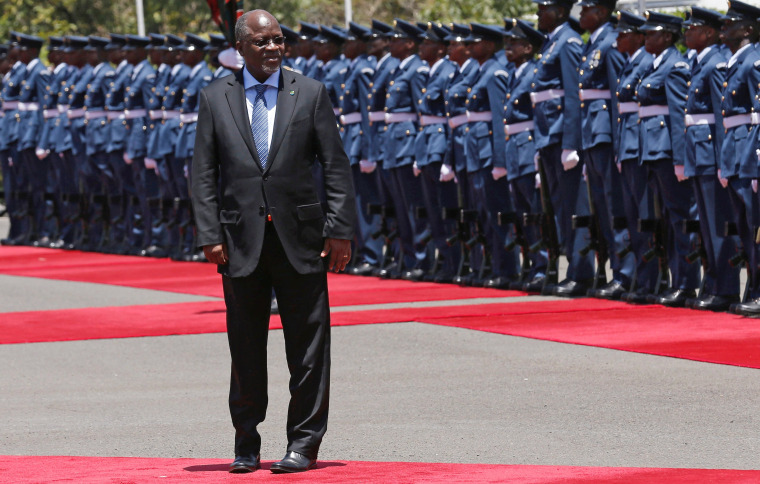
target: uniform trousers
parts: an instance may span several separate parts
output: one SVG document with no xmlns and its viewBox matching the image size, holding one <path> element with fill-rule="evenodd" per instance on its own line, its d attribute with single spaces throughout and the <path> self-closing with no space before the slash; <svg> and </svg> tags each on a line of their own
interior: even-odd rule
<svg viewBox="0 0 760 484">
<path fill-rule="evenodd" d="M 738 233 L 747 257 L 749 290 L 747 295 L 750 300 L 760 297 L 760 270 L 758 266 L 760 262 L 760 246 L 755 241 L 757 227 L 760 226 L 760 206 L 756 195 L 751 188 L 751 179 L 734 176 L 729 178 L 728 189 L 729 198 L 733 207 L 734 215 Z"/>
<path fill-rule="evenodd" d="M 535 173 L 531 173 L 520 176 L 509 181 L 511 188 L 511 192 L 517 216 L 521 221 L 524 213 L 542 213 L 542 209 L 539 190 L 536 188 Z M 529 277 L 532 279 L 536 277 L 545 275 L 548 262 L 548 254 L 547 249 L 543 248 L 530 254 L 531 267 Z M 522 229 L 524 238 L 530 247 L 539 241 L 541 237 L 540 227 L 537 225 L 523 225 Z"/>
<path fill-rule="evenodd" d="M 656 288 L 659 269 L 656 258 L 652 258 L 648 261 L 644 260 L 644 254 L 654 246 L 653 234 L 649 232 L 643 232 L 638 229 L 638 219 L 650 220 L 654 218 L 653 209 L 652 193 L 648 181 L 648 170 L 640 164 L 638 158 L 621 161 L 622 198 L 626 216 L 632 249 L 636 259 L 636 288 L 652 291 Z"/>
<path fill-rule="evenodd" d="M 383 240 L 379 237 L 373 240 L 372 235 L 380 230 L 382 221 L 379 214 L 370 215 L 367 211 L 368 204 L 381 204 L 381 199 L 377 180 L 378 170 L 371 173 L 362 173 L 358 163 L 351 166 L 354 185 L 356 194 L 357 214 L 355 245 L 355 253 L 359 264 L 366 263 L 376 266 L 382 261 Z"/>
<path fill-rule="evenodd" d="M 448 274 L 454 274 L 458 266 L 459 260 L 459 252 L 447 244 L 446 239 L 453 234 L 456 228 L 453 220 L 443 220 L 442 208 L 453 209 L 458 208 L 456 185 L 452 183 L 444 183 L 439 180 L 442 162 L 432 162 L 420 168 L 421 172 L 419 176 L 433 244 L 438 253 L 441 264 L 440 270 Z"/>
</svg>

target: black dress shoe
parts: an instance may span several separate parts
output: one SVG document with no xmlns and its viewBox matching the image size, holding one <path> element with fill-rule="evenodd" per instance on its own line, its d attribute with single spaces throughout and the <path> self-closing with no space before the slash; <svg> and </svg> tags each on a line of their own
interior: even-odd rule
<svg viewBox="0 0 760 484">
<path fill-rule="evenodd" d="M 732 305 L 732 312 L 744 316 L 754 318 L 760 317 L 760 298 L 734 305 Z"/>
<path fill-rule="evenodd" d="M 349 274 L 355 275 L 366 276 L 372 275 L 372 272 L 377 268 L 370 263 L 365 262 L 354 267 L 350 269 Z"/>
<path fill-rule="evenodd" d="M 484 284 L 484 287 L 489 288 L 505 289 L 509 289 L 510 285 L 513 281 L 512 279 L 505 277 L 496 277 L 488 279 Z"/>
<path fill-rule="evenodd" d="M 636 304 L 647 304 L 647 299 L 651 294 L 651 289 L 644 287 L 639 287 L 635 291 L 623 293 L 620 298 L 623 301 Z"/>
<path fill-rule="evenodd" d="M 670 307 L 684 307 L 687 299 L 690 298 L 694 298 L 696 294 L 693 289 L 677 289 L 666 294 L 658 298 L 656 302 L 659 304 Z"/>
<path fill-rule="evenodd" d="M 409 271 L 405 271 L 401 276 L 401 279 L 412 281 L 421 281 L 425 275 L 425 271 L 421 269 L 417 268 L 418 269 L 413 269 Z"/>
<path fill-rule="evenodd" d="M 723 296 L 719 295 L 706 295 L 693 301 L 690 307 L 699 310 L 722 311 L 727 311 L 731 305 L 740 301 L 738 295 Z"/>
<path fill-rule="evenodd" d="M 260 461 L 260 454 L 255 456 L 236 456 L 233 462 L 230 466 L 229 471 L 231 473 L 248 473 L 253 472 L 261 468 Z"/>
<path fill-rule="evenodd" d="M 278 303 L 276 298 L 272 298 L 270 310 L 270 314 L 279 314 L 279 308 Z"/>
<path fill-rule="evenodd" d="M 555 296 L 570 297 L 582 296 L 586 295 L 587 290 L 590 285 L 588 281 L 575 281 L 567 279 L 558 285 L 554 287 L 553 293 Z"/>
<path fill-rule="evenodd" d="M 452 283 L 454 276 L 451 272 L 441 271 L 432 276 L 431 282 L 440 283 Z"/>
<path fill-rule="evenodd" d="M 169 256 L 166 250 L 162 248 L 155 245 L 152 245 L 147 248 L 141 251 L 140 254 L 141 256 L 146 257 L 163 258 Z"/>
<path fill-rule="evenodd" d="M 316 468 L 316 459 L 312 459 L 302 454 L 292 451 L 288 451 L 285 456 L 281 461 L 273 463 L 270 469 L 272 473 L 291 473 L 302 472 Z"/>
<path fill-rule="evenodd" d="M 612 281 L 601 288 L 596 290 L 592 297 L 595 297 L 605 299 L 611 299 L 615 300 L 620 298 L 625 291 L 624 286 L 621 282 L 616 281 Z"/>
</svg>

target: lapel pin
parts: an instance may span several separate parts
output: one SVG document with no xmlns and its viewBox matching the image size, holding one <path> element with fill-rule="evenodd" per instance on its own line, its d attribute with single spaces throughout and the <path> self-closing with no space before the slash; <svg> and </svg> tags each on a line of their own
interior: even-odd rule
<svg viewBox="0 0 760 484">
<path fill-rule="evenodd" d="M 288 93 L 292 96 L 296 93 L 294 92 L 296 91 L 292 90 Z"/>
</svg>

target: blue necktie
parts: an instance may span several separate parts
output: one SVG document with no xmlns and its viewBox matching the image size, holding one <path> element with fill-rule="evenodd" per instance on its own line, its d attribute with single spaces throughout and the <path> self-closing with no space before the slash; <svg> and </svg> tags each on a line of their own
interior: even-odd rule
<svg viewBox="0 0 760 484">
<path fill-rule="evenodd" d="M 262 169 L 266 169 L 268 154 L 268 112 L 264 95 L 268 85 L 260 84 L 255 86 L 257 94 L 253 104 L 253 114 L 251 124 L 251 128 L 257 152 L 259 156 Z"/>
</svg>

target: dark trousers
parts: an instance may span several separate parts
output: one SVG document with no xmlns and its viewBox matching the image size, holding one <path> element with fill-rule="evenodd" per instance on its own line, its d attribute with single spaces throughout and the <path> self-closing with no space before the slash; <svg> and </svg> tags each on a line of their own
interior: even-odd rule
<svg viewBox="0 0 760 484">
<path fill-rule="evenodd" d="M 256 428 L 259 423 L 264 421 L 268 402 L 267 389 L 267 341 L 272 289 L 276 292 L 283 328 L 288 366 L 291 374 L 289 386 L 291 394 L 287 422 L 288 451 L 294 451 L 315 458 L 327 427 L 329 395 L 330 351 L 330 319 L 326 272 L 311 274 L 299 274 L 288 261 L 273 225 L 267 222 L 259 265 L 251 275 L 239 278 L 222 277 L 227 313 L 227 331 L 232 362 L 229 404 L 235 434 L 235 455 L 256 455 L 260 452 L 261 438 Z"/>
<path fill-rule="evenodd" d="M 406 271 L 417 268 L 426 269 L 428 265 L 425 239 L 427 238 L 429 230 L 426 218 L 415 218 L 415 208 L 424 206 L 424 201 L 422 195 L 422 189 L 419 179 L 414 176 L 411 164 L 390 169 L 391 179 L 393 185 L 394 205 L 396 213 L 397 225 L 403 253 L 403 266 Z"/>
<path fill-rule="evenodd" d="M 421 168 L 420 180 L 422 188 L 427 215 L 432 237 L 432 242 L 437 250 L 442 263 L 441 270 L 449 274 L 454 274 L 458 266 L 459 260 L 459 252 L 446 243 L 446 239 L 456 231 L 454 220 L 443 220 L 442 208 L 456 209 L 458 205 L 456 186 L 454 183 L 444 183 L 439 181 L 441 162 L 432 162 Z"/>
<path fill-rule="evenodd" d="M 753 299 L 760 297 L 760 270 L 757 266 L 760 262 L 760 247 L 755 241 L 756 230 L 760 222 L 760 205 L 757 200 L 757 196 L 752 190 L 750 179 L 734 176 L 729 179 L 728 192 L 733 209 L 738 232 L 747 257 L 749 270 L 747 283 L 749 287 L 748 298 Z"/>
<path fill-rule="evenodd" d="M 652 232 L 642 232 L 638 230 L 638 219 L 650 219 L 654 218 L 652 194 L 648 181 L 648 171 L 645 167 L 640 165 L 638 159 L 621 161 L 622 189 L 622 196 L 633 252 L 636 258 L 636 287 L 652 290 L 656 287 L 658 271 L 657 258 L 645 261 L 643 256 L 654 244 Z"/>
<path fill-rule="evenodd" d="M 536 173 L 531 173 L 516 178 L 510 181 L 512 197 L 514 202 L 515 209 L 518 219 L 522 219 L 524 213 L 541 213 L 542 209 L 539 191 L 536 187 L 535 177 Z M 530 278 L 533 278 L 540 275 L 545 275 L 548 262 L 548 251 L 544 248 L 530 254 L 531 266 Z M 540 229 L 538 225 L 531 225 L 527 226 L 523 226 L 523 235 L 528 244 L 532 246 L 541 238 Z"/>
<path fill-rule="evenodd" d="M 589 243 L 589 230 L 585 228 L 572 229 L 572 215 L 589 216 L 589 204 L 585 186 L 585 182 L 582 178 L 582 161 L 572 169 L 565 171 L 561 162 L 561 155 L 562 149 L 560 144 L 553 144 L 539 149 L 540 161 L 543 165 L 548 183 L 548 187 L 558 227 L 558 233 L 561 246 L 568 260 L 567 279 L 578 281 L 588 280 L 594 277 L 594 255 L 591 250 L 584 256 L 578 251 Z"/>
<path fill-rule="evenodd" d="M 379 204 L 381 200 L 377 179 L 378 175 L 377 170 L 371 173 L 361 173 L 358 163 L 351 166 L 356 195 L 357 215 L 355 250 L 359 263 L 368 263 L 376 266 L 381 262 L 382 256 L 383 240 L 379 237 L 373 240 L 371 235 L 380 230 L 382 221 L 380 215 L 367 215 L 367 204 Z"/>
</svg>

